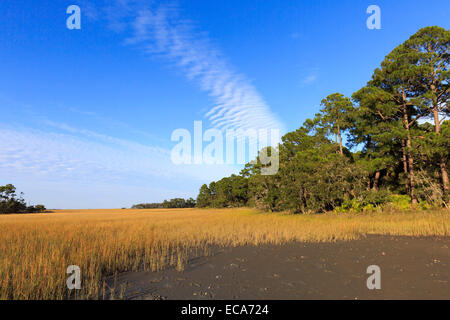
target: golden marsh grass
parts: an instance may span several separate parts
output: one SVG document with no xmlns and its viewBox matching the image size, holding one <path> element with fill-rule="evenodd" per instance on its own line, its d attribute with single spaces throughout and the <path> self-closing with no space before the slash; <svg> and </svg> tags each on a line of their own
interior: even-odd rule
<svg viewBox="0 0 450 320">
<path fill-rule="evenodd" d="M 190 257 L 208 254 L 212 246 L 234 246 L 267 244 L 280 244 L 290 241 L 300 241 L 321 242 L 356 239 L 368 234 L 383 234 L 417 236 L 450 236 L 450 211 L 442 210 L 419 212 L 391 212 L 363 214 L 347 214 L 297 215 L 262 213 L 252 209 L 177 209 L 121 210 L 117 209 L 101 210 L 57 210 L 51 213 L 18 215 L 0 215 L 0 299 L 65 299 L 70 298 L 66 283 L 67 277 L 66 270 L 69 265 L 80 265 L 82 278 L 82 289 L 77 292 L 77 297 L 91 299 L 101 298 L 104 293 L 103 277 L 120 272 L 142 269 L 157 271 L 169 266 L 182 270 Z"/>
</svg>

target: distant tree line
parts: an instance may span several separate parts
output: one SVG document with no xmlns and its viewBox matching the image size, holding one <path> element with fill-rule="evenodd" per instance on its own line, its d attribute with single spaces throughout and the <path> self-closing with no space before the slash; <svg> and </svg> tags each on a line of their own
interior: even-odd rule
<svg viewBox="0 0 450 320">
<path fill-rule="evenodd" d="M 27 206 L 25 201 L 23 198 L 23 193 L 16 195 L 16 189 L 13 184 L 8 184 L 4 186 L 0 186 L 0 214 L 19 213 L 34 213 L 43 212 L 47 209 L 43 205 Z"/>
<path fill-rule="evenodd" d="M 145 203 L 137 204 L 132 206 L 132 209 L 142 209 L 161 208 L 192 208 L 196 206 L 196 201 L 192 198 L 186 199 L 186 200 L 182 198 L 173 198 L 175 199 L 165 200 L 161 203 Z"/>
<path fill-rule="evenodd" d="M 449 206 L 449 185 L 448 172 L 450 148 L 450 121 L 445 119 L 449 114 L 449 51 L 450 31 L 439 27 L 427 27 L 420 30 L 386 56 L 368 83 L 349 98 L 339 93 L 332 93 L 321 101 L 322 109 L 313 119 L 307 119 L 300 128 L 283 136 L 279 145 L 274 147 L 279 151 L 279 170 L 275 175 L 267 176 L 261 174 L 262 165 L 259 156 L 254 163 L 248 163 L 239 175 L 233 175 L 201 187 L 197 199 L 197 207 L 228 207 L 251 206 L 273 211 L 287 210 L 298 213 L 317 212 L 332 210 L 368 210 L 387 203 L 398 202 L 410 207 Z M 267 153 L 273 152 L 272 147 L 267 147 Z M 345 146 L 342 140 L 347 137 Z"/>
</svg>

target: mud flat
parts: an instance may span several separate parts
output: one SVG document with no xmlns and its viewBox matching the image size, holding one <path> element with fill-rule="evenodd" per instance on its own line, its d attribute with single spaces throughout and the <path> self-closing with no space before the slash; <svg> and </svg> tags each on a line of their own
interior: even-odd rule
<svg viewBox="0 0 450 320">
<path fill-rule="evenodd" d="M 279 246 L 269 245 L 217 249 L 212 256 L 192 259 L 182 272 L 171 269 L 158 272 L 133 272 L 120 274 L 116 279 L 116 288 L 121 287 L 124 299 L 296 299 L 450 299 L 450 238 L 424 237 L 416 238 L 408 237 L 372 235 L 359 240 L 331 243 L 302 243 L 294 242 Z M 379 265 L 381 272 L 381 290 L 369 290 L 366 283 L 369 276 L 366 272 L 369 265 Z"/>
</svg>

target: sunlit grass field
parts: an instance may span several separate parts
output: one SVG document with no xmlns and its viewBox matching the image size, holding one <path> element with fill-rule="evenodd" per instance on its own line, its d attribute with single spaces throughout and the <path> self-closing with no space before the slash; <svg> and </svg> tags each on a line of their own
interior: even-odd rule
<svg viewBox="0 0 450 320">
<path fill-rule="evenodd" d="M 52 213 L 12 215 L 0 215 L 0 299 L 61 299 L 74 298 L 66 286 L 67 275 L 66 270 L 69 265 L 78 265 L 81 269 L 82 289 L 77 291 L 77 298 L 90 299 L 101 299 L 105 293 L 104 278 L 116 273 L 141 269 L 156 271 L 168 267 L 174 267 L 181 271 L 191 257 L 209 254 L 212 247 L 270 244 L 282 244 L 289 241 L 325 242 L 356 239 L 369 234 L 381 234 L 419 236 L 450 236 L 450 214 L 448 210 L 346 214 L 297 215 L 264 213 L 251 209 L 157 209 L 139 210 L 123 209 L 87 210 L 56 210 Z"/>
</svg>

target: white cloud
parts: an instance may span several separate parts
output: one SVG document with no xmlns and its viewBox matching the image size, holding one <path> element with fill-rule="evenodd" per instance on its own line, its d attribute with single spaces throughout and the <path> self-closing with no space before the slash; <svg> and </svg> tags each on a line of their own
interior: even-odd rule
<svg viewBox="0 0 450 320">
<path fill-rule="evenodd" d="M 221 174 L 225 175 L 236 169 L 224 166 L 222 170 L 212 165 L 196 166 L 183 166 L 173 164 L 170 159 L 170 150 L 157 147 L 152 147 L 128 140 L 120 139 L 87 130 L 74 128 L 64 124 L 52 124 L 69 133 L 50 133 L 37 130 L 0 128 L 0 169 L 14 168 L 21 174 L 29 174 L 53 179 L 70 178 L 90 181 L 95 180 L 108 181 L 133 176 L 137 179 L 145 180 L 151 177 L 160 177 L 173 178 L 182 176 L 191 179 L 197 180 L 212 179 L 211 175 L 216 177 Z M 7 170 L 2 172 L 7 176 Z"/>
<path fill-rule="evenodd" d="M 107 198 L 97 198 L 97 192 L 108 189 L 141 190 L 135 194 L 140 196 L 139 201 L 159 201 L 167 197 L 190 195 L 195 196 L 200 185 L 230 174 L 237 171 L 236 167 L 221 165 L 174 165 L 170 159 L 170 150 L 146 146 L 135 142 L 108 136 L 87 130 L 74 128 L 64 124 L 52 123 L 53 126 L 65 131 L 64 133 L 52 133 L 24 128 L 20 129 L 0 126 L 0 184 L 21 182 L 31 191 L 31 195 L 40 194 L 40 190 L 46 189 L 54 191 L 46 194 L 46 198 L 35 200 L 53 207 L 80 207 L 77 200 L 70 196 L 70 189 L 76 194 L 85 194 L 81 207 L 88 203 L 92 207 L 98 207 L 109 200 L 110 206 L 121 206 L 126 198 L 108 196 L 108 192 L 103 192 Z M 54 187 L 63 184 L 66 188 Z M 149 190 L 154 190 L 149 194 L 144 194 Z"/>
<path fill-rule="evenodd" d="M 310 84 L 314 83 L 318 78 L 317 74 L 311 74 L 307 76 L 302 80 L 302 83 L 307 85 Z"/>
<path fill-rule="evenodd" d="M 148 9 L 139 9 L 137 16 L 133 23 L 134 35 L 126 43 L 139 45 L 145 48 L 146 53 L 164 57 L 183 70 L 187 77 L 200 85 L 201 89 L 208 93 L 213 100 L 215 105 L 205 115 L 217 129 L 279 129 L 284 132 L 284 127 L 256 89 L 244 75 L 235 71 L 220 52 L 211 43 L 207 36 L 195 30 L 193 23 L 182 19 L 175 7 L 160 6 L 152 10 Z"/>
</svg>

